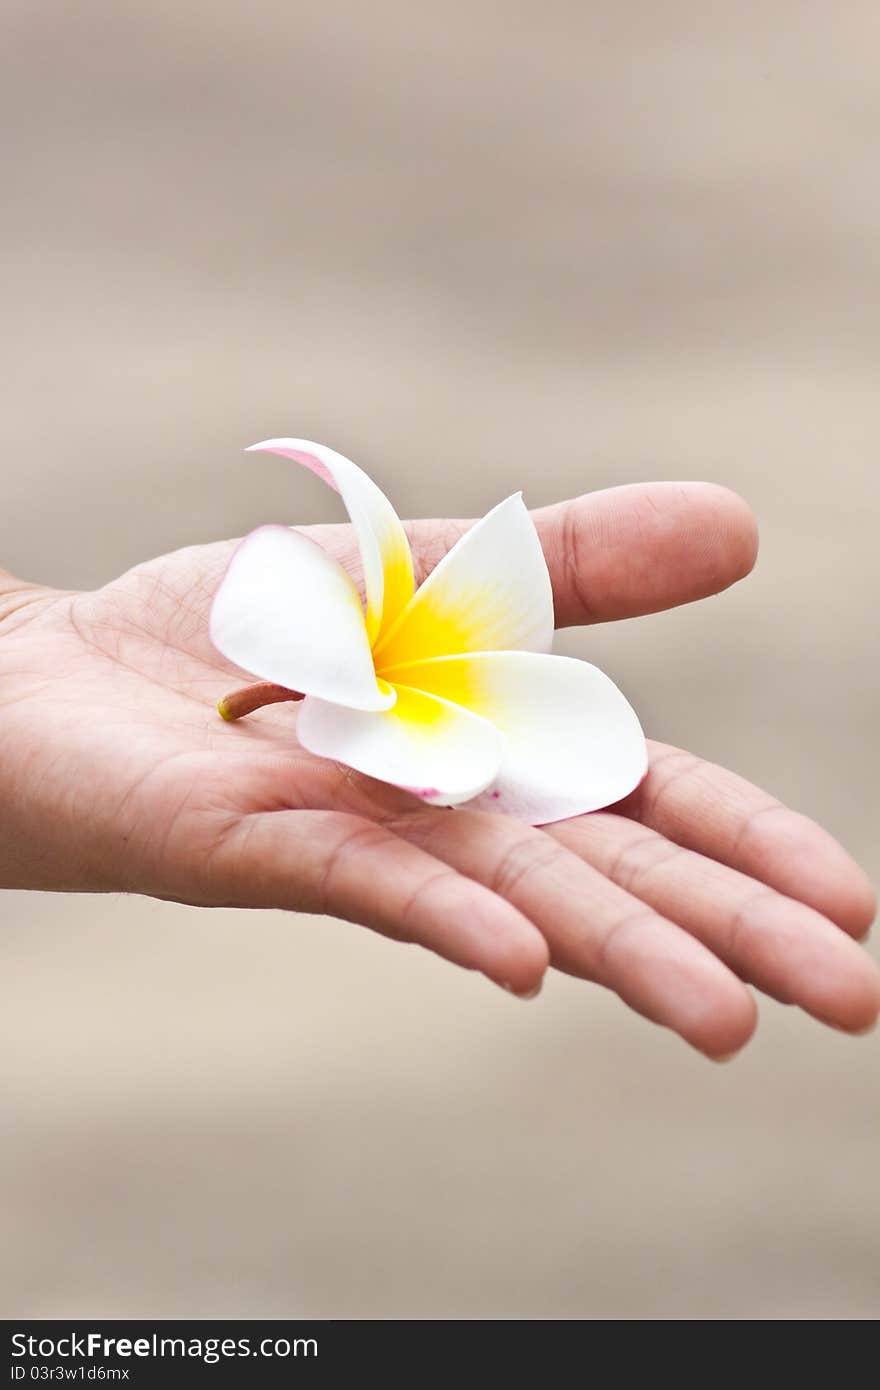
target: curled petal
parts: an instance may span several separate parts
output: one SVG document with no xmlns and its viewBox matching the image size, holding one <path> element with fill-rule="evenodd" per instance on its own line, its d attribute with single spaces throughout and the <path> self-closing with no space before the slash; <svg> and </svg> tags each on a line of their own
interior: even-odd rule
<svg viewBox="0 0 880 1390">
<path fill-rule="evenodd" d="M 553 642 L 553 603 L 549 574 L 537 532 L 519 493 L 500 503 L 466 533 L 436 566 L 386 635 L 373 646 L 377 671 L 401 663 L 454 653 L 515 649 L 548 652 Z"/>
<path fill-rule="evenodd" d="M 302 704 L 297 721 L 297 735 L 302 745 L 313 753 L 337 760 L 363 773 L 406 789 L 432 805 L 453 805 L 470 799 L 494 781 L 504 754 L 504 739 L 491 724 L 469 711 L 419 691 L 396 686 L 396 704 L 383 713 L 364 713 L 308 697 Z"/>
<path fill-rule="evenodd" d="M 296 461 L 308 468 L 340 494 L 355 528 L 362 560 L 366 597 L 366 623 L 369 640 L 373 643 L 384 633 L 413 596 L 414 585 L 412 556 L 404 528 L 390 502 L 367 474 L 348 459 L 328 447 L 306 440 L 284 438 L 267 440 L 250 446 L 247 452 L 270 452 Z"/>
<path fill-rule="evenodd" d="M 473 802 L 475 808 L 502 812 L 536 825 L 563 819 L 613 804 L 635 789 L 647 770 L 646 744 L 637 716 L 622 693 L 606 675 L 589 663 L 565 657 L 521 652 L 492 652 L 441 658 L 393 669 L 386 679 L 407 684 L 467 708 L 494 724 L 506 737 L 506 750 L 497 780 Z"/>
<path fill-rule="evenodd" d="M 264 680 L 362 710 L 383 710 L 395 702 L 393 691 L 380 687 L 375 675 L 360 600 L 355 586 L 338 563 L 316 544 L 288 527 L 272 525 L 257 528 L 237 547 L 212 605 L 209 634 L 215 647 L 232 662 Z"/>
</svg>

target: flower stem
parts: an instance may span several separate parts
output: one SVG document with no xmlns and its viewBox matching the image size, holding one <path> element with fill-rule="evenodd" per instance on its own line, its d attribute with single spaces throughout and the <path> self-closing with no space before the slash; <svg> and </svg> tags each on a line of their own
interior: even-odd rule
<svg viewBox="0 0 880 1390">
<path fill-rule="evenodd" d="M 217 707 L 219 713 L 224 720 L 232 722 L 241 718 L 264 706 L 285 701 L 298 701 L 304 698 L 303 694 L 273 683 L 261 682 L 243 688 L 228 694 L 219 701 Z"/>
</svg>

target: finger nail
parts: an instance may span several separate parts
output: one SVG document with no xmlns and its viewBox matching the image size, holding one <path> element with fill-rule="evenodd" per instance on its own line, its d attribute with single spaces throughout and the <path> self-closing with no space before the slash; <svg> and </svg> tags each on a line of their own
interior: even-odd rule
<svg viewBox="0 0 880 1390">
<path fill-rule="evenodd" d="M 532 1000 L 540 994 L 542 986 L 542 981 L 527 991 L 515 991 L 510 983 L 506 982 L 501 982 L 502 988 L 516 998 L 522 1000 Z"/>
<path fill-rule="evenodd" d="M 840 1032 L 847 1036 L 854 1037 L 868 1035 L 875 1031 L 878 1025 L 878 1020 L 876 1019 L 858 1028 L 853 1028 L 837 1022 L 832 1022 L 828 1020 L 819 1018 L 819 1021 L 824 1023 L 836 1031 Z"/>
</svg>

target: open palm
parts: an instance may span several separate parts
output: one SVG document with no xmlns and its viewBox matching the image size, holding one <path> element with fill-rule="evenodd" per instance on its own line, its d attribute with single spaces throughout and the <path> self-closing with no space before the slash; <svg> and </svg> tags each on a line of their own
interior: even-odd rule
<svg viewBox="0 0 880 1390">
<path fill-rule="evenodd" d="M 638 791 L 614 809 L 537 829 L 483 811 L 428 808 L 410 795 L 304 752 L 295 742 L 293 705 L 271 707 L 238 724 L 226 726 L 216 715 L 215 700 L 243 678 L 209 644 L 206 616 L 233 542 L 182 550 L 138 567 L 95 593 L 69 594 L 10 583 L 0 602 L 0 886 L 61 890 L 131 891 L 203 905 L 268 906 L 333 914 L 428 947 L 524 996 L 536 991 L 549 960 L 555 967 L 613 988 L 631 1006 L 717 1058 L 737 1050 L 753 1031 L 756 1009 L 745 981 L 840 1028 L 858 1032 L 872 1024 L 880 1007 L 880 975 L 852 938 L 866 934 L 873 917 L 873 895 L 860 870 L 825 832 L 735 776 L 681 751 L 651 744 L 651 770 Z M 704 484 L 657 484 L 593 494 L 534 514 L 551 572 L 558 625 L 630 616 L 686 602 L 725 587 L 748 571 L 756 553 L 754 524 L 744 503 L 723 489 Z M 422 578 L 460 535 L 466 522 L 417 522 L 407 528 Z M 309 528 L 312 536 L 355 571 L 358 553 L 349 526 Z"/>
</svg>

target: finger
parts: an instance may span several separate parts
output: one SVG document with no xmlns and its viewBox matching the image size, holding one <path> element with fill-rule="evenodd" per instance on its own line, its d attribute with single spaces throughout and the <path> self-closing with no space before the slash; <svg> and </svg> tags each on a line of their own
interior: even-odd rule
<svg viewBox="0 0 880 1390">
<path fill-rule="evenodd" d="M 728 489 L 708 482 L 633 484 L 600 491 L 542 508 L 532 513 L 548 563 L 553 589 L 556 625 L 560 627 L 622 618 L 654 612 L 699 599 L 727 588 L 752 570 L 757 552 L 757 526 L 747 503 Z M 411 525 L 410 536 L 415 556 L 427 573 L 470 523 L 415 522 Z"/>
<path fill-rule="evenodd" d="M 855 1033 L 872 1027 L 880 1011 L 880 971 L 860 947 L 817 911 L 709 858 L 671 843 L 660 834 L 620 815 L 597 813 L 547 827 L 551 836 L 636 897 L 695 936 L 742 977 L 783 1002 L 797 1004 L 818 1019 Z"/>
<path fill-rule="evenodd" d="M 658 611 L 718 593 L 746 575 L 753 566 L 757 552 L 757 526 L 745 501 L 722 486 L 701 482 L 633 484 L 591 493 L 532 512 L 550 570 L 557 627 L 617 619 Z M 416 579 L 419 584 L 472 523 L 468 521 L 419 520 L 406 524 L 416 563 Z M 357 578 L 360 566 L 352 533 L 345 527 L 322 526 L 308 529 Z"/>
<path fill-rule="evenodd" d="M 323 811 L 284 810 L 252 814 L 241 819 L 209 856 L 206 874 L 207 896 L 214 905 L 280 908 L 333 915 L 374 929 L 391 938 L 423 945 L 451 962 L 481 972 L 516 995 L 536 993 L 548 963 L 547 946 L 539 931 L 511 904 L 373 822 L 352 815 Z"/>
<path fill-rule="evenodd" d="M 642 784 L 617 809 L 685 847 L 719 861 L 816 909 L 851 935 L 862 938 L 870 928 L 876 909 L 875 893 L 862 870 L 825 830 L 738 776 L 681 750 L 652 742 L 649 772 Z"/>
<path fill-rule="evenodd" d="M 511 903 L 540 928 L 550 948 L 552 964 L 569 973 L 598 982 L 616 991 L 626 1003 L 648 1018 L 670 1028 L 709 1056 L 722 1058 L 745 1044 L 755 1026 L 755 1006 L 745 986 L 700 943 L 613 883 L 542 832 L 500 816 L 465 810 L 449 813 L 425 808 L 395 817 L 393 823 L 399 834 L 440 860 L 481 883 Z"/>
<path fill-rule="evenodd" d="M 551 574 L 557 627 L 624 618 L 658 611 L 718 593 L 749 573 L 755 563 L 758 543 L 757 524 L 746 502 L 727 488 L 703 482 L 660 483 L 619 486 L 545 508 L 534 513 Z"/>
</svg>

